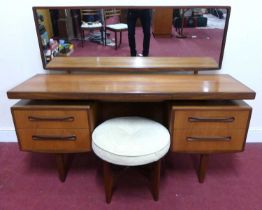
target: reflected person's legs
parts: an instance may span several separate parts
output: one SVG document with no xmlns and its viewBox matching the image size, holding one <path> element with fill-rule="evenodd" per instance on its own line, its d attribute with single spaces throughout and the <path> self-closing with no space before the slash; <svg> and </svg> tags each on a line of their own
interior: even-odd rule
<svg viewBox="0 0 262 210">
<path fill-rule="evenodd" d="M 135 29 L 137 17 L 137 13 L 136 12 L 132 10 L 128 10 L 127 16 L 128 32 L 128 39 L 129 43 L 130 51 L 131 56 L 136 56 L 137 52 L 136 50 L 135 33 Z"/>
<path fill-rule="evenodd" d="M 140 19 L 143 30 L 144 37 L 143 42 L 143 56 L 148 56 L 149 54 L 150 39 L 151 33 L 150 29 L 151 23 L 150 11 L 149 9 L 145 9 L 140 11 Z"/>
</svg>

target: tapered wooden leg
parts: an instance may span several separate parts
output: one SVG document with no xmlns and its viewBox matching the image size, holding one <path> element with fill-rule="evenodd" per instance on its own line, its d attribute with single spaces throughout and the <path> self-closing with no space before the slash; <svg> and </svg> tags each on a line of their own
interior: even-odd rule
<svg viewBox="0 0 262 210">
<path fill-rule="evenodd" d="M 104 37 L 104 45 L 107 46 L 107 32 L 105 28 Z"/>
<path fill-rule="evenodd" d="M 59 175 L 59 178 L 61 182 L 64 182 L 66 178 L 68 170 L 68 157 L 67 159 L 66 154 L 56 154 L 56 162 Z"/>
<path fill-rule="evenodd" d="M 108 203 L 112 202 L 111 201 L 113 189 L 113 173 L 112 171 L 111 164 L 105 161 L 103 161 L 103 169 L 104 183 L 106 199 L 107 204 Z"/>
<path fill-rule="evenodd" d="M 198 178 L 200 183 L 203 183 L 205 178 L 206 172 L 208 165 L 208 154 L 201 154 L 200 157 L 200 161 L 198 171 Z"/>
<path fill-rule="evenodd" d="M 119 47 L 122 42 L 122 31 L 120 31 L 120 40 Z"/>
<path fill-rule="evenodd" d="M 152 166 L 151 177 L 151 189 L 153 197 L 153 198 L 156 202 L 159 198 L 159 192 L 160 176 L 161 160 L 157 160 L 159 161 L 154 162 Z"/>
<path fill-rule="evenodd" d="M 83 49 L 84 46 L 84 30 L 81 30 L 81 43 Z"/>
<path fill-rule="evenodd" d="M 115 49 L 116 51 L 118 46 L 117 45 L 117 32 L 115 32 Z"/>
</svg>

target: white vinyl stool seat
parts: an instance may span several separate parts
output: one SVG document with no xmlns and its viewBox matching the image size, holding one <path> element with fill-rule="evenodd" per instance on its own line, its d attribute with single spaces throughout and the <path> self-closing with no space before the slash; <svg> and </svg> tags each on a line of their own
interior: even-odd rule
<svg viewBox="0 0 262 210">
<path fill-rule="evenodd" d="M 149 119 L 140 117 L 122 117 L 110 119 L 104 122 L 97 127 L 95 129 L 92 134 L 92 147 L 95 154 L 103 160 L 104 187 L 105 187 L 106 202 L 110 204 L 112 196 L 114 181 L 114 176 L 113 169 L 110 163 L 124 166 L 135 166 L 151 164 L 150 173 L 150 186 L 154 200 L 157 201 L 159 196 L 160 170 L 160 159 L 168 152 L 170 145 L 170 135 L 167 129 L 159 123 Z"/>
<path fill-rule="evenodd" d="M 97 127 L 95 129 L 92 135 L 92 147 L 95 154 L 102 159 L 107 162 L 119 165 L 130 166 L 134 166 L 143 165 L 157 161 L 163 157 L 168 151 L 170 146 L 170 135 L 168 131 L 164 126 L 159 123 L 149 119 L 140 117 L 121 117 L 111 119 L 104 122 Z"/>
</svg>

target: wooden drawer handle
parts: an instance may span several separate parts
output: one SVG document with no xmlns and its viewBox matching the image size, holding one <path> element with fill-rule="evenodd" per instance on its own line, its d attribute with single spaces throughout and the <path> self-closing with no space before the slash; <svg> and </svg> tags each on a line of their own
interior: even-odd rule
<svg viewBox="0 0 262 210">
<path fill-rule="evenodd" d="M 213 118 L 197 117 L 189 117 L 188 120 L 190 122 L 232 122 L 236 119 L 233 117 L 229 117 L 223 118 L 225 117 L 219 118 Z"/>
<path fill-rule="evenodd" d="M 58 141 L 56 140 L 61 141 L 74 141 L 78 138 L 74 135 L 63 136 L 49 135 L 33 135 L 32 138 L 32 140 L 39 141 L 44 141 L 49 140 L 53 141 L 51 140 Z"/>
<path fill-rule="evenodd" d="M 229 141 L 231 140 L 231 136 L 221 136 L 209 137 L 199 136 L 195 137 L 191 136 L 193 137 L 186 137 L 187 141 Z"/>
<path fill-rule="evenodd" d="M 75 118 L 73 116 L 59 117 L 42 117 L 28 116 L 28 120 L 31 121 L 57 121 L 70 122 L 74 121 Z"/>
</svg>

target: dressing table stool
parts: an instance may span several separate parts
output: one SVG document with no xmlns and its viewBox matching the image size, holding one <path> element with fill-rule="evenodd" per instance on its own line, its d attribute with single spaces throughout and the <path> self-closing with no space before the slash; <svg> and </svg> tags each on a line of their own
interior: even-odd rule
<svg viewBox="0 0 262 210">
<path fill-rule="evenodd" d="M 110 119 L 104 122 L 97 127 L 95 129 L 92 135 L 92 148 L 95 154 L 103 160 L 104 186 L 105 186 L 106 202 L 110 203 L 111 201 L 114 182 L 113 178 L 112 165 L 131 166 L 137 166 L 149 164 L 152 164 L 152 169 L 150 173 L 150 185 L 154 200 L 157 201 L 159 196 L 160 168 L 160 160 L 168 151 L 170 147 L 170 135 L 167 129 L 159 123 L 149 119 L 140 117 L 122 117 Z"/>
</svg>

